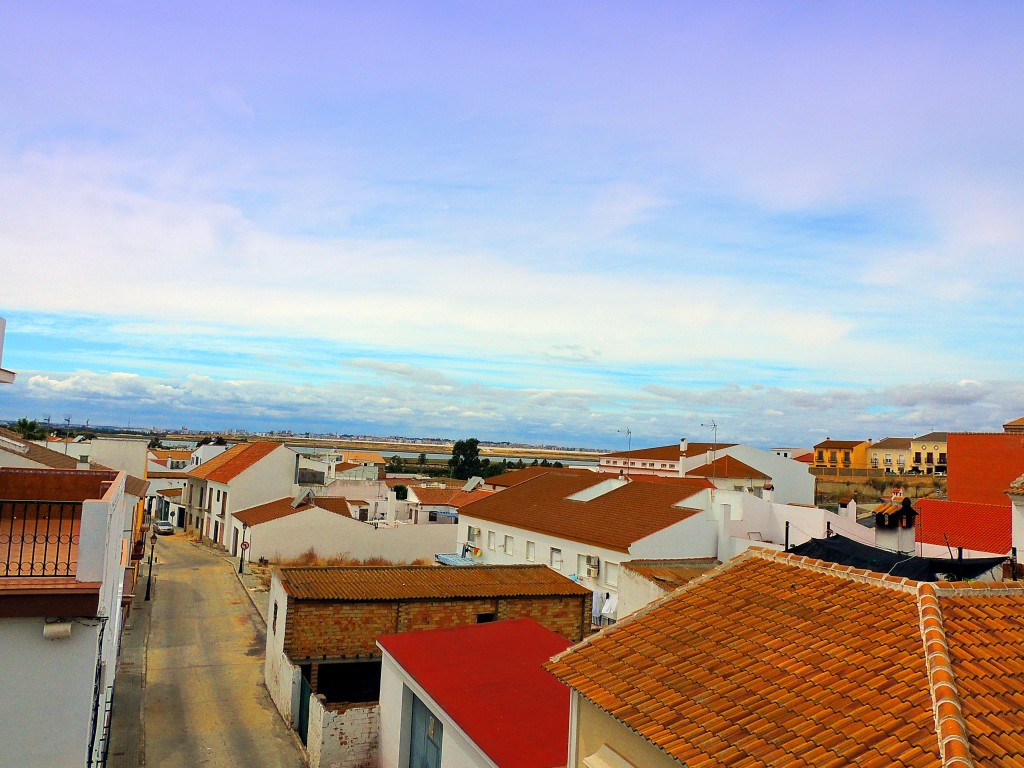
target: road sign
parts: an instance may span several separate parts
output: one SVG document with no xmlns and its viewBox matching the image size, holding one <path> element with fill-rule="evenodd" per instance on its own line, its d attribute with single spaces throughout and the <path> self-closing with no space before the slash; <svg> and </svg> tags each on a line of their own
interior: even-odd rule
<svg viewBox="0 0 1024 768">
<path fill-rule="evenodd" d="M 243 551 L 248 549 L 251 543 L 247 542 L 242 542 L 240 546 Z"/>
</svg>

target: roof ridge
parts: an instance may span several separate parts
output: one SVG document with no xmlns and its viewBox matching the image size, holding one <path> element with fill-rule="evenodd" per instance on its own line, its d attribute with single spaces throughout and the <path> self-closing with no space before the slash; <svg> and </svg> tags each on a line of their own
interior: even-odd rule
<svg viewBox="0 0 1024 768">
<path fill-rule="evenodd" d="M 606 626 L 586 637 L 583 640 L 551 658 L 548 664 L 560 661 L 561 657 L 573 650 L 578 649 L 590 643 L 597 638 L 616 630 L 629 625 L 679 594 L 705 581 L 713 576 L 732 568 L 752 557 L 752 551 L 759 548 L 751 547 L 734 557 L 694 578 L 635 611 L 627 616 L 618 620 L 613 624 Z"/>
<path fill-rule="evenodd" d="M 943 768 L 974 768 L 975 764 L 971 755 L 968 732 L 962 709 L 961 700 L 951 662 L 945 632 L 938 590 L 930 582 L 922 582 L 917 585 L 917 602 L 920 619 L 920 625 L 930 692 L 933 705 L 936 732 Z"/>
<path fill-rule="evenodd" d="M 876 573 L 872 571 L 810 558 L 789 552 L 773 550 L 755 546 L 747 549 L 755 556 L 812 571 L 874 586 L 915 594 L 919 582 L 908 578 Z"/>
</svg>

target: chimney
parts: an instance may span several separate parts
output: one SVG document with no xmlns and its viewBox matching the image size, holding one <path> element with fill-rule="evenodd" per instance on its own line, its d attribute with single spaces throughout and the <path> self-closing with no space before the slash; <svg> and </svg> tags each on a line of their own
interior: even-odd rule
<svg viewBox="0 0 1024 768">
<path fill-rule="evenodd" d="M 769 503 L 773 502 L 774 494 L 774 486 L 770 481 L 764 484 L 762 489 L 761 498 Z"/>
<path fill-rule="evenodd" d="M 875 546 L 900 553 L 914 554 L 916 550 L 916 518 L 918 513 L 914 509 L 909 498 L 904 497 L 899 505 L 893 504 L 882 506 L 875 514 Z"/>
<path fill-rule="evenodd" d="M 688 450 L 688 439 L 684 437 L 680 439 L 680 452 L 681 456 L 685 456 Z"/>
</svg>

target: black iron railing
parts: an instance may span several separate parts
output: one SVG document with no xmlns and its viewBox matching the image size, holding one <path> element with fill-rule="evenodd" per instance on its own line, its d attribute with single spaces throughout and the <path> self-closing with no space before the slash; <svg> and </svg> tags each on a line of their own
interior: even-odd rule
<svg viewBox="0 0 1024 768">
<path fill-rule="evenodd" d="M 77 568 L 82 507 L 81 502 L 0 500 L 0 577 L 20 577 L 74 576 Z"/>
</svg>

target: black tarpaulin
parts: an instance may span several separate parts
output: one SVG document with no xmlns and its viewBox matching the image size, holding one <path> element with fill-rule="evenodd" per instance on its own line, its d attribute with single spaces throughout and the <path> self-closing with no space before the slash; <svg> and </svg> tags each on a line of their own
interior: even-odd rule
<svg viewBox="0 0 1024 768">
<path fill-rule="evenodd" d="M 929 558 L 897 553 L 863 544 L 839 535 L 821 539 L 814 539 L 790 549 L 791 553 L 832 563 L 866 569 L 874 572 L 929 582 L 948 580 L 956 581 L 976 578 L 1004 562 L 1007 558 L 966 558 L 962 560 L 943 558 Z"/>
</svg>

